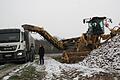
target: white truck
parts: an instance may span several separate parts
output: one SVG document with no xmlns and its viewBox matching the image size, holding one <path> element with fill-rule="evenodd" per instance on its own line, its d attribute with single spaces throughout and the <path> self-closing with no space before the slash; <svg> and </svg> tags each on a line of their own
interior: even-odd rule
<svg viewBox="0 0 120 80">
<path fill-rule="evenodd" d="M 14 28 L 12 29 L 0 29 L 0 64 L 2 64 L 8 62 L 14 61 L 18 62 L 22 62 L 33 61 L 35 56 L 35 42 L 33 38 L 30 33 L 31 32 L 26 31 L 23 29 L 18 29 L 20 28 L 16 29 Z M 32 48 L 34 49 L 31 49 Z"/>
</svg>

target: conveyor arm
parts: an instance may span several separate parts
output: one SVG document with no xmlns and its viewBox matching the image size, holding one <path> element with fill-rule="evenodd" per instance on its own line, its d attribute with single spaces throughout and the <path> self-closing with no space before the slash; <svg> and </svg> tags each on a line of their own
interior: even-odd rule
<svg viewBox="0 0 120 80">
<path fill-rule="evenodd" d="M 63 45 L 63 42 L 61 41 L 59 41 L 53 37 L 46 31 L 44 29 L 37 26 L 35 26 L 26 24 L 21 26 L 25 29 L 23 30 L 26 30 L 39 33 L 39 34 L 45 38 L 46 40 L 52 44 L 54 44 L 52 45 L 59 49 L 63 49 L 61 50 L 65 49 Z"/>
</svg>

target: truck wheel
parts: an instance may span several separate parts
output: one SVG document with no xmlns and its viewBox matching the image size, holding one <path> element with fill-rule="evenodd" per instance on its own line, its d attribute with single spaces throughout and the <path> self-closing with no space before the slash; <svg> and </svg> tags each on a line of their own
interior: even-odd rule
<svg viewBox="0 0 120 80">
<path fill-rule="evenodd" d="M 26 56 L 23 61 L 23 63 L 24 63 L 28 62 L 29 58 L 29 55 L 27 53 Z"/>
<path fill-rule="evenodd" d="M 34 60 L 34 56 L 32 56 L 34 55 L 30 56 L 30 62 L 33 62 Z"/>
<path fill-rule="evenodd" d="M 25 59 L 21 62 L 23 63 L 26 63 L 27 62 L 27 58 L 23 58 Z"/>
</svg>

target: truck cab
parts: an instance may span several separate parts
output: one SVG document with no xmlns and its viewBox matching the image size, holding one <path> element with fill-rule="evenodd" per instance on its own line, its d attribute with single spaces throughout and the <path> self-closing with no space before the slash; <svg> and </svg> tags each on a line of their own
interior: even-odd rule
<svg viewBox="0 0 120 80">
<path fill-rule="evenodd" d="M 30 51 L 31 50 L 27 48 L 29 47 L 31 43 L 28 44 L 29 38 L 30 36 L 29 34 L 25 35 L 26 34 L 24 30 L 25 29 L 0 29 L 0 63 L 6 62 L 17 61 L 17 62 L 19 61 L 23 61 L 27 62 L 29 57 Z M 27 33 L 29 33 L 28 31 Z M 27 38 L 28 40 L 26 40 Z"/>
</svg>

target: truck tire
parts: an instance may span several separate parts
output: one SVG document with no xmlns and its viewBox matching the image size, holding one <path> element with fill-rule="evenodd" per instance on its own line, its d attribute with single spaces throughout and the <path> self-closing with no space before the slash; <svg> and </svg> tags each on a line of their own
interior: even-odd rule
<svg viewBox="0 0 120 80">
<path fill-rule="evenodd" d="M 33 62 L 34 60 L 34 55 L 31 55 L 30 58 L 30 62 Z"/>
<path fill-rule="evenodd" d="M 32 63 L 35 59 L 35 53 L 32 57 Z"/>
<path fill-rule="evenodd" d="M 35 54 L 34 51 L 31 51 L 30 54 L 30 62 L 33 62 L 35 58 Z"/>
<path fill-rule="evenodd" d="M 26 52 L 26 57 L 24 58 L 23 63 L 27 63 L 29 59 L 29 56 Z"/>
<path fill-rule="evenodd" d="M 24 63 L 28 62 L 26 56 L 23 61 L 23 63 Z"/>
</svg>

